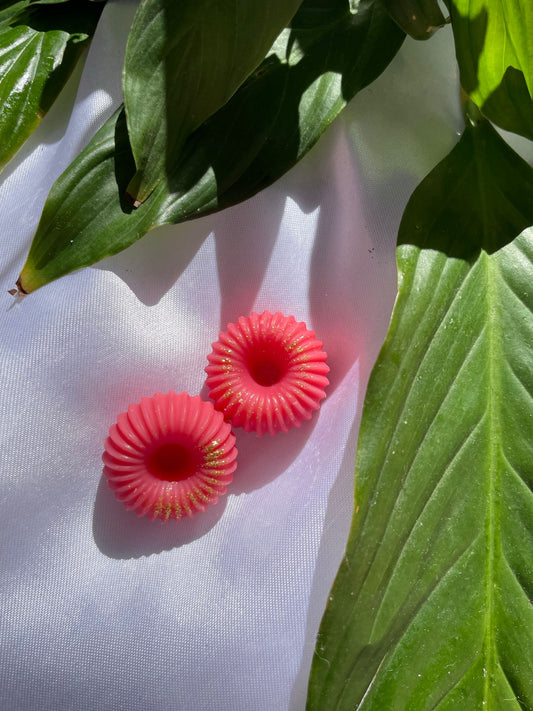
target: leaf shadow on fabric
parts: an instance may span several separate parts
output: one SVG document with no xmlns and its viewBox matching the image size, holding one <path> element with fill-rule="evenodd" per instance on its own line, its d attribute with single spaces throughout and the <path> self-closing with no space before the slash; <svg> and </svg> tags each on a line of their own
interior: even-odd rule
<svg viewBox="0 0 533 711">
<path fill-rule="evenodd" d="M 187 225 L 164 225 L 146 239 L 141 239 L 131 245 L 119 254 L 109 257 L 94 265 L 93 268 L 107 272 L 112 272 L 123 281 L 142 303 L 149 307 L 159 303 L 177 281 L 193 260 L 212 230 L 213 217 L 209 216 Z"/>
<path fill-rule="evenodd" d="M 226 330 L 228 323 L 236 322 L 239 317 L 249 315 L 264 279 L 276 241 L 283 213 L 285 198 L 276 191 L 266 191 L 243 206 L 236 206 L 217 215 L 214 230 L 216 245 L 216 256 L 220 290 L 220 321 L 219 330 Z"/>
</svg>

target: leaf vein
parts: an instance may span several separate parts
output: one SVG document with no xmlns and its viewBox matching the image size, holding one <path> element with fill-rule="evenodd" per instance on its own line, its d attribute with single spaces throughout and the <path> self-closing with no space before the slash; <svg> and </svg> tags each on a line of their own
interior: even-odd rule
<svg viewBox="0 0 533 711">
<path fill-rule="evenodd" d="M 453 465 L 472 437 L 482 424 L 484 420 L 480 419 L 474 424 L 452 454 L 448 463 L 444 469 L 436 485 L 431 492 L 430 496 L 426 500 L 422 508 L 418 513 L 400 549 L 397 553 L 395 562 L 391 571 L 386 571 L 389 581 L 384 590 L 379 606 L 375 615 L 374 623 L 370 635 L 370 639 L 372 639 L 374 630 L 377 623 L 388 590 L 394 578 L 395 573 L 401 564 L 407 546 L 411 536 L 421 518 L 428 507 L 435 498 L 449 475 L 453 470 Z M 392 516 L 391 516 L 387 524 L 386 531 L 389 528 Z"/>
<path fill-rule="evenodd" d="M 429 589 L 427 595 L 423 601 L 415 607 L 409 619 L 404 626 L 401 633 L 398 636 L 394 644 L 383 658 L 381 664 L 387 656 L 392 656 L 404 637 L 407 631 L 421 613 L 426 605 L 456 566 L 469 552 L 473 547 L 481 535 L 478 535 L 462 550 L 457 555 L 444 570 L 442 576 L 435 580 L 433 585 Z M 341 702 L 358 660 L 357 657 L 345 678 L 345 684 L 341 693 L 338 698 L 335 708 L 337 710 Z M 373 681 L 375 681 L 376 674 Z"/>
<path fill-rule="evenodd" d="M 390 456 L 396 434 L 404 416 L 417 375 L 433 343 L 435 334 L 446 319 L 449 312 L 460 293 L 460 288 L 458 288 L 444 316 L 436 326 L 428 341 L 419 361 L 418 366 L 413 373 L 403 400 L 403 405 L 393 427 L 384 456 L 381 462 L 379 473 L 372 491 L 367 501 L 371 501 L 374 497 L 376 491 L 379 487 L 386 463 Z M 423 437 L 416 447 L 413 459 L 407 469 L 409 472 L 428 431 L 432 426 L 455 387 L 455 383 L 453 383 L 446 395 L 439 403 L 427 427 Z M 457 371 L 456 376 L 461 372 L 471 357 L 483 333 L 481 329 L 462 362 L 460 367 Z M 376 552 L 374 553 L 360 587 L 362 587 L 375 558 Z M 360 528 L 364 530 L 368 515 L 368 508 Z M 377 551 L 386 533 L 385 529 L 379 542 L 375 549 Z M 460 285 L 465 284 L 467 274 Z M 390 513 L 394 512 L 394 506 Z"/>
</svg>

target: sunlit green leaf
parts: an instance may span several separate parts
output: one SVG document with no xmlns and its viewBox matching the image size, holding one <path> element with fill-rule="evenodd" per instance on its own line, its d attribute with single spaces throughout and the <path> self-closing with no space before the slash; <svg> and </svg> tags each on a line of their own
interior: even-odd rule
<svg viewBox="0 0 533 711">
<path fill-rule="evenodd" d="M 134 169 L 124 114 L 119 112 L 102 128 L 82 153 L 57 181 L 49 196 L 20 281 L 20 289 L 29 292 L 67 273 L 120 251 L 158 225 L 179 222 L 230 206 L 248 198 L 277 179 L 305 154 L 355 93 L 379 75 L 397 51 L 404 36 L 379 2 L 362 2 L 356 15 L 351 13 L 347 0 L 306 0 L 292 23 L 292 29 L 284 31 L 263 63 L 227 104 L 194 133 L 184 146 L 182 159 L 168 179 L 159 184 L 147 201 L 134 210 L 124 197 L 126 187 Z"/>
<path fill-rule="evenodd" d="M 504 143 L 486 121 L 468 126 L 455 150 L 418 186 L 407 207 L 400 228 L 398 252 L 399 292 L 388 335 L 371 377 L 363 413 L 356 468 L 355 512 L 349 541 L 319 632 L 310 680 L 308 711 L 445 711 L 533 709 L 533 357 L 533 228 L 533 170 Z"/>
<path fill-rule="evenodd" d="M 275 38 L 288 23 L 302 0 L 270 0 L 264 3 L 253 0 L 181 0 L 141 0 L 128 40 L 123 75 L 124 100 L 130 140 L 137 170 L 128 188 L 128 194 L 136 201 L 143 202 L 161 180 L 172 172 L 187 137 L 204 121 L 223 105 L 264 57 Z"/>
<path fill-rule="evenodd" d="M 482 110 L 487 117 L 502 127 L 519 133 L 533 140 L 533 2 L 529 0 L 447 0 L 451 16 L 457 56 L 463 89 Z"/>
<path fill-rule="evenodd" d="M 385 4 L 391 16 L 405 32 L 414 38 L 420 40 L 424 40 L 430 38 L 435 32 L 438 29 L 444 25 L 446 20 L 440 8 L 438 0 L 385 0 Z"/>
<path fill-rule="evenodd" d="M 37 5 L 23 11 L 11 25 L 0 26 L 0 169 L 2 169 L 36 127 L 50 107 L 64 85 L 87 41 L 94 31 L 101 12 L 101 6 L 91 2 L 79 0 L 79 2 L 57 4 L 53 7 Z"/>
</svg>

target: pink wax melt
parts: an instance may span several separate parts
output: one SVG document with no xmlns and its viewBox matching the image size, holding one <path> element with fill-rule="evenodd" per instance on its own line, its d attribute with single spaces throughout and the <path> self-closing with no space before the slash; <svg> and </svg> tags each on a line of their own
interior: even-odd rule
<svg viewBox="0 0 533 711">
<path fill-rule="evenodd" d="M 294 317 L 266 311 L 261 314 L 252 313 L 249 318 L 240 317 L 237 323 L 230 323 L 225 332 L 220 333 L 219 339 L 212 347 L 212 352 L 208 357 L 209 364 L 205 369 L 208 376 L 206 382 L 215 405 L 234 426 L 262 435 L 267 432 L 272 435 L 280 430 L 287 431 L 294 426 L 298 427 L 317 410 L 321 399 L 325 397 L 325 388 L 329 383 L 327 376 L 329 368 L 326 362 L 327 355 L 322 349 L 322 343 L 315 338 L 315 333 L 307 329 L 304 323 L 296 321 Z"/>
<path fill-rule="evenodd" d="M 236 464 L 235 438 L 229 425 L 211 403 L 185 393 L 170 392 L 165 395 L 158 393 L 151 398 L 142 398 L 140 403 L 130 405 L 127 412 L 119 415 L 116 423 L 111 426 L 103 455 L 104 473 L 117 499 L 123 502 L 126 508 L 135 510 L 137 515 L 165 521 L 171 518 L 178 520 L 185 516 L 193 516 L 196 512 L 205 510 L 208 505 L 216 503 L 231 481 Z"/>
</svg>

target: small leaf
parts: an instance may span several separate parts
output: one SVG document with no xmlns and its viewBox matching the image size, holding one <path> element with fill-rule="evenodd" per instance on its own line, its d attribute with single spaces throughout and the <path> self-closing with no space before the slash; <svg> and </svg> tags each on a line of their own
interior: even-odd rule
<svg viewBox="0 0 533 711">
<path fill-rule="evenodd" d="M 123 77 L 124 102 L 131 144 L 137 170 L 127 190 L 134 202 L 144 202 L 163 177 L 170 174 L 176 163 L 186 138 L 205 120 L 223 105 L 250 73 L 262 60 L 275 38 L 291 19 L 302 0 L 271 0 L 267 3 L 254 0 L 227 0 L 221 3 L 210 0 L 142 0 L 136 13 L 127 44 Z"/>
<path fill-rule="evenodd" d="M 17 15 L 12 25 L 0 26 L 0 170 L 4 167 L 39 123 L 63 87 L 88 39 L 94 31 L 102 9 L 93 3 L 80 1 L 76 3 L 65 3 L 56 8 L 35 6 Z"/>
<path fill-rule="evenodd" d="M 448 0 L 462 87 L 488 118 L 504 128 L 512 130 L 533 140 L 533 3 L 529 0 Z"/>
<path fill-rule="evenodd" d="M 486 99 L 483 106 L 483 113 L 503 129 L 517 133 L 533 140 L 533 106 L 530 99 L 523 73 L 512 67 L 508 67 L 500 85 Z"/>
<path fill-rule="evenodd" d="M 402 30 L 417 40 L 424 40 L 428 39 L 440 28 L 445 25 L 446 21 L 439 6 L 438 0 L 385 0 L 385 4 L 390 15 L 397 23 Z"/>
<path fill-rule="evenodd" d="M 533 229 L 527 229 L 533 222 L 533 170 L 504 143 L 485 120 L 469 125 L 455 148 L 414 191 L 401 223 L 398 248 L 399 292 L 387 338 L 372 373 L 365 401 L 356 466 L 355 512 L 348 545 L 321 625 L 310 678 L 308 711 L 409 711 L 533 708 L 533 490 L 533 371 L 531 353 L 533 338 Z"/>
<path fill-rule="evenodd" d="M 351 14 L 347 0 L 305 0 L 292 22 L 292 28 L 282 33 L 268 57 L 225 106 L 202 125 L 185 143 L 181 161 L 167 180 L 161 182 L 146 202 L 134 210 L 124 198 L 125 189 L 135 166 L 129 143 L 124 113 L 119 112 L 107 122 L 52 188 L 19 283 L 22 292 L 30 292 L 59 277 L 122 250 L 158 225 L 180 222 L 242 202 L 273 182 L 304 156 L 353 95 L 378 76 L 399 49 L 404 36 L 378 2 L 362 2 L 356 14 Z"/>
</svg>

